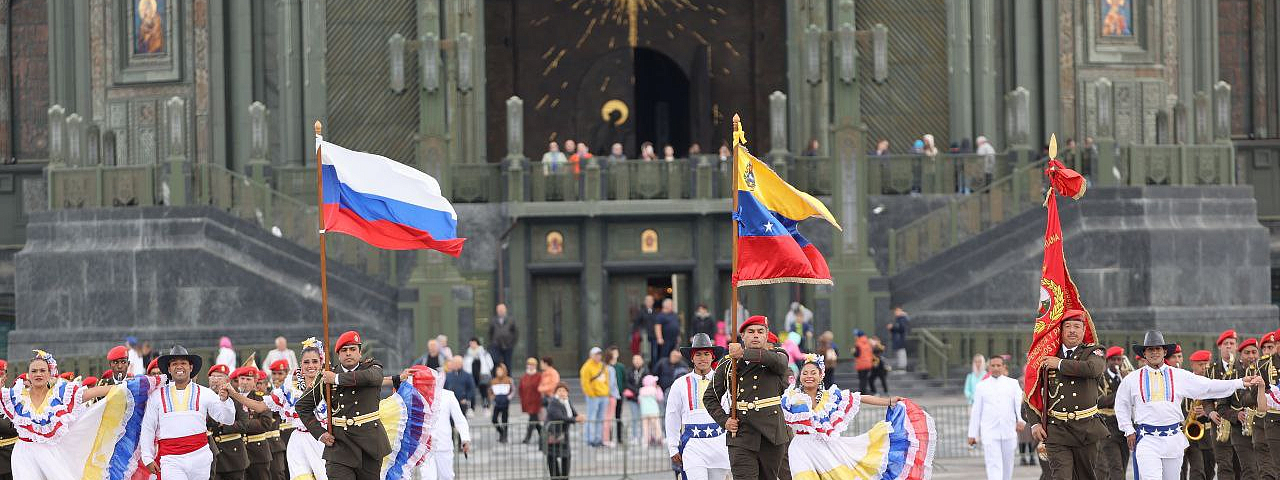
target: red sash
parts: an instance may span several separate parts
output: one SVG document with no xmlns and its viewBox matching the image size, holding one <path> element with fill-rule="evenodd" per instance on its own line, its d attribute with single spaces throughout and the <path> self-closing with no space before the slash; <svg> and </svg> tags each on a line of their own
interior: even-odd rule
<svg viewBox="0 0 1280 480">
<path fill-rule="evenodd" d="M 188 436 L 166 439 L 162 439 L 158 441 L 159 447 L 158 456 L 179 455 L 190 453 L 206 446 L 208 442 L 207 434 L 203 432 Z"/>
</svg>

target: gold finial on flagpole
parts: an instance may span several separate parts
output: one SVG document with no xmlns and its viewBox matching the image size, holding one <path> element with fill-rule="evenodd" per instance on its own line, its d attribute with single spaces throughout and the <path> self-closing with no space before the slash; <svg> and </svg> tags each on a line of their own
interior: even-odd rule
<svg viewBox="0 0 1280 480">
<path fill-rule="evenodd" d="M 732 140 L 735 145 L 745 145 L 746 143 L 745 133 L 742 128 L 739 114 L 734 114 L 732 118 L 732 127 L 733 125 Z"/>
<path fill-rule="evenodd" d="M 1057 158 L 1057 149 L 1056 134 L 1051 134 L 1049 145 L 1049 149 L 1048 153 L 1050 158 L 1055 159 Z"/>
<path fill-rule="evenodd" d="M 321 135 L 322 129 L 322 124 L 318 119 L 314 124 L 314 129 L 315 135 Z"/>
</svg>

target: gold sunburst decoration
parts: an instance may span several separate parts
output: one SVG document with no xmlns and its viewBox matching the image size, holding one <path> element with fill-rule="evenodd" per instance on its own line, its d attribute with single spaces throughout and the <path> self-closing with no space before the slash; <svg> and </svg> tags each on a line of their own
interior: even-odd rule
<svg viewBox="0 0 1280 480">
<path fill-rule="evenodd" d="M 624 101 L 617 99 L 610 99 L 604 103 L 601 109 L 601 116 L 603 120 L 607 122 L 611 121 L 610 114 L 616 111 L 620 114 L 620 118 L 612 123 L 616 126 L 624 125 L 629 117 L 629 108 Z"/>
</svg>

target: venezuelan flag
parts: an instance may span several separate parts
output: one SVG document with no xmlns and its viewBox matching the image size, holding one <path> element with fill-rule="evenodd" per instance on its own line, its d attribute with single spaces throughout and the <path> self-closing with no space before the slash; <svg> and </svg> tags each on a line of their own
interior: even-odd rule
<svg viewBox="0 0 1280 480">
<path fill-rule="evenodd" d="M 737 209 L 733 214 L 738 227 L 737 269 L 733 278 L 738 286 L 792 282 L 796 283 L 831 284 L 831 275 L 824 256 L 797 229 L 798 222 L 813 217 L 821 217 L 840 230 L 839 224 L 824 204 L 816 198 L 791 186 L 780 177 L 765 163 L 751 155 L 743 145 L 737 145 L 734 154 L 737 165 Z"/>
</svg>

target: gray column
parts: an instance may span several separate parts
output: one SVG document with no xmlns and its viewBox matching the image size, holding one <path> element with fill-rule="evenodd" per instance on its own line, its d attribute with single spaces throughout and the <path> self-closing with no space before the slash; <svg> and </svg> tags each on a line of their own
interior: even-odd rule
<svg viewBox="0 0 1280 480">
<path fill-rule="evenodd" d="M 1059 0 L 1041 0 L 1040 22 L 1042 43 L 1041 56 L 1041 94 L 1037 103 L 1043 107 L 1043 112 L 1039 117 L 1043 122 L 1044 132 L 1040 134 L 1045 137 L 1049 133 L 1061 133 L 1067 131 L 1061 122 L 1060 50 L 1058 41 L 1061 37 L 1058 14 Z M 1074 132 L 1075 137 L 1084 137 L 1080 132 Z M 1082 142 L 1082 138 L 1076 140 Z"/>
<path fill-rule="evenodd" d="M 948 57 L 950 118 L 950 139 L 976 138 L 973 129 L 973 93 L 971 31 L 971 0 L 947 0 Z"/>
<path fill-rule="evenodd" d="M 787 150 L 787 96 L 779 91 L 775 91 L 769 95 L 770 113 L 769 117 L 771 149 L 769 153 L 772 168 L 785 178 L 786 174 L 787 158 L 789 154 Z"/>
<path fill-rule="evenodd" d="M 1196 75 L 1199 65 L 1195 38 L 1200 20 L 1195 17 L 1198 9 L 1195 4 L 1204 3 L 1217 3 L 1198 0 L 1177 0 L 1176 9 L 1178 75 L 1175 92 L 1182 99 L 1191 99 L 1196 89 L 1195 83 Z"/>
<path fill-rule="evenodd" d="M 602 263 L 604 258 L 603 225 L 598 217 L 591 217 L 583 222 L 583 268 L 582 273 L 584 320 L 583 330 L 579 333 L 584 334 L 588 346 L 606 345 L 604 327 L 605 323 L 603 293 L 607 287 L 604 282 L 604 271 Z"/>
<path fill-rule="evenodd" d="M 522 99 L 516 96 L 512 96 L 506 101 L 507 131 L 507 151 L 506 160 L 519 162 L 523 157 L 523 103 Z"/>
<path fill-rule="evenodd" d="M 1040 54 L 1035 39 L 1042 36 L 1037 29 L 1038 21 L 1035 2 L 1018 2 L 1013 2 L 1014 13 L 1013 17 L 1014 35 L 1013 41 L 1015 60 L 1015 85 L 1027 88 L 1030 93 L 1027 104 L 1027 137 L 1032 145 L 1041 145 L 1047 142 L 1048 135 L 1040 129 L 1040 100 L 1042 93 L 1038 91 L 1040 83 L 1038 79 L 1039 67 L 1037 60 Z M 1000 139 L 993 139 L 994 145 L 1001 146 L 1006 143 Z"/>
<path fill-rule="evenodd" d="M 279 103 L 272 127 L 281 136 L 278 162 L 282 165 L 291 166 L 301 166 L 305 164 L 303 152 L 309 150 L 312 140 L 305 128 L 298 128 L 299 124 L 306 127 L 314 123 L 303 116 L 302 60 L 301 7 L 299 0 L 276 0 L 278 9 L 276 70 L 277 74 L 276 82 L 279 93 Z"/>
<path fill-rule="evenodd" d="M 973 0 L 973 38 L 974 42 L 973 65 L 975 133 L 986 135 L 995 145 L 1000 145 L 1003 139 L 999 137 L 997 126 L 995 64 L 994 25 L 994 13 L 993 0 Z"/>
<path fill-rule="evenodd" d="M 325 0 L 303 0 L 302 32 L 309 32 L 301 36 L 304 40 L 303 53 L 303 121 L 300 126 L 302 130 L 302 138 L 308 139 L 313 138 L 312 122 L 319 121 L 327 123 L 327 87 L 325 61 L 327 49 L 324 32 L 326 31 Z M 303 155 L 305 162 L 314 162 L 313 155 Z"/>
<path fill-rule="evenodd" d="M 88 28 L 89 2 L 77 1 L 73 2 L 57 1 L 49 1 L 47 5 L 48 31 L 48 64 L 50 88 L 50 103 L 63 105 L 68 111 L 78 113 L 87 118 L 93 118 L 90 90 Z"/>
<path fill-rule="evenodd" d="M 227 72 L 229 141 L 230 149 L 226 166 L 233 171 L 242 172 L 248 161 L 250 151 L 249 138 L 250 134 L 246 108 L 257 99 L 254 95 L 253 80 L 254 75 L 253 20 L 253 6 L 250 0 L 231 0 L 226 3 L 226 21 L 228 53 L 226 59 Z"/>
</svg>

